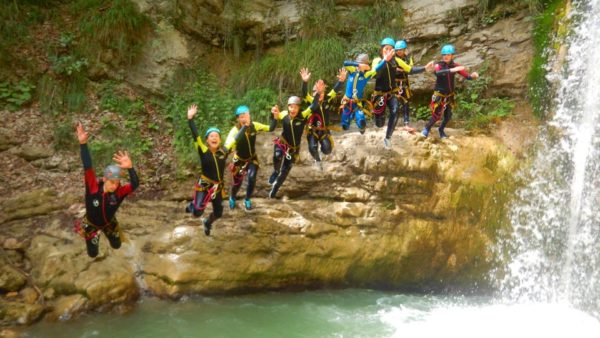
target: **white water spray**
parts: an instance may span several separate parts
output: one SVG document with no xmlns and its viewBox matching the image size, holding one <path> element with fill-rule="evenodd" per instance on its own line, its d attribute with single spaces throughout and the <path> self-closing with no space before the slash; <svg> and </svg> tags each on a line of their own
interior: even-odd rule
<svg viewBox="0 0 600 338">
<path fill-rule="evenodd" d="M 503 291 L 510 299 L 522 301 L 565 302 L 583 309 L 598 317 L 600 313 L 600 215 L 600 143 L 600 67 L 597 61 L 600 56 L 600 0 L 575 1 L 571 15 L 573 22 L 573 34 L 568 40 L 568 53 L 565 68 L 560 76 L 560 86 L 555 100 L 556 112 L 547 126 L 543 127 L 540 134 L 540 148 L 533 163 L 529 185 L 521 190 L 511 216 L 515 234 L 508 245 L 512 253 L 508 274 L 502 282 Z"/>
</svg>

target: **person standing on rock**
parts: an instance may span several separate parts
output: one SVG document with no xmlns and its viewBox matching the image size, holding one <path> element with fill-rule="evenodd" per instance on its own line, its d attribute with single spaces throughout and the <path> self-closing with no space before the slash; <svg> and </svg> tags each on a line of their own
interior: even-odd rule
<svg viewBox="0 0 600 338">
<path fill-rule="evenodd" d="M 244 201 L 245 210 L 249 211 L 252 207 L 251 197 L 254 190 L 259 163 L 255 148 L 256 136 L 258 132 L 265 132 L 272 131 L 271 127 L 251 120 L 249 106 L 242 105 L 237 108 L 235 113 L 238 120 L 237 124 L 230 131 L 225 143 L 225 148 L 235 150 L 233 161 L 230 165 L 230 169 L 233 177 L 229 200 L 229 208 L 233 210 L 236 206 L 236 196 L 246 175 L 248 178 L 246 192 L 246 197 Z M 236 142 L 236 137 L 242 127 L 246 127 L 245 133 L 242 135 L 240 143 Z"/>
<path fill-rule="evenodd" d="M 377 72 L 384 64 L 383 62 L 379 64 L 377 69 L 371 71 L 369 56 L 363 53 L 358 55 L 354 61 L 344 61 L 344 67 L 348 72 L 348 79 L 345 94 L 343 98 L 341 107 L 342 111 L 342 118 L 341 125 L 344 130 L 348 130 L 351 122 L 354 118 L 361 134 L 365 134 L 366 126 L 365 112 L 371 114 L 369 107 L 365 108 L 365 104 L 370 105 L 369 101 L 363 99 L 364 90 L 367 83 Z"/>
<path fill-rule="evenodd" d="M 104 175 L 100 180 L 96 177 L 87 143 L 89 136 L 80 122 L 75 130 L 80 144 L 80 152 L 84 170 L 86 214 L 81 222 L 77 224 L 76 231 L 80 233 L 85 240 L 87 253 L 91 257 L 97 257 L 99 249 L 100 230 L 107 237 L 112 248 L 117 249 L 121 247 L 120 227 L 115 215 L 123 200 L 139 186 L 139 180 L 128 153 L 120 151 L 114 154 L 113 159 L 118 165 L 111 164 L 104 169 Z M 122 169 L 126 169 L 129 173 L 130 183 L 121 186 Z"/>
<path fill-rule="evenodd" d="M 276 127 L 277 120 L 281 121 L 283 131 L 280 136 L 274 139 L 274 153 L 273 158 L 274 170 L 269 179 L 269 183 L 272 187 L 269 193 L 269 198 L 275 198 L 279 189 L 287 177 L 292 167 L 299 155 L 302 136 L 307 120 L 311 113 L 310 108 L 300 112 L 300 107 L 302 100 L 297 96 L 291 96 L 288 100 L 288 110 L 280 112 L 279 108 L 277 105 L 272 108 L 273 117 L 271 121 L 272 130 Z"/>
<path fill-rule="evenodd" d="M 310 108 L 312 113 L 308 121 L 308 126 L 307 141 L 310 153 L 314 159 L 317 166 L 320 170 L 323 170 L 321 159 L 319 153 L 319 143 L 321 151 L 325 156 L 332 152 L 334 144 L 330 131 L 330 116 L 336 109 L 334 101 L 343 83 L 346 79 L 347 73 L 346 69 L 340 69 L 337 76 L 338 80 L 332 90 L 327 94 L 325 94 L 326 85 L 322 79 L 317 80 L 313 88 L 313 94 L 308 94 L 308 81 L 311 75 L 307 68 L 303 68 L 300 72 L 302 80 L 302 96 L 306 102 L 310 103 Z"/>
<path fill-rule="evenodd" d="M 407 53 L 407 42 L 404 40 L 400 40 L 395 43 L 395 51 L 396 71 L 395 78 L 396 84 L 399 90 L 397 94 L 400 106 L 400 110 L 403 115 L 404 129 L 414 134 L 414 129 L 409 126 L 410 120 L 410 109 L 409 104 L 412 94 L 408 75 L 423 73 L 425 70 L 430 71 L 434 71 L 434 66 L 433 62 L 429 62 L 425 67 L 414 66 L 413 58 Z"/>
<path fill-rule="evenodd" d="M 394 56 L 394 49 L 395 41 L 391 38 L 387 37 L 382 40 L 380 44 L 381 47 L 380 52 L 381 55 L 373 60 L 372 68 L 377 70 L 375 81 L 375 89 L 372 95 L 371 101 L 374 107 L 373 112 L 375 120 L 375 124 L 379 129 L 385 125 L 385 111 L 387 106 L 390 111 L 386 133 L 384 140 L 384 146 L 387 150 L 391 148 L 391 137 L 394 131 L 397 122 L 398 102 L 397 94 L 398 88 L 395 79 L 396 69 L 397 65 Z"/>
<path fill-rule="evenodd" d="M 428 137 L 431 129 L 438 120 L 443 117 L 440 127 L 438 129 L 440 138 L 448 138 L 444 131 L 445 128 L 452 116 L 452 109 L 455 105 L 455 74 L 458 73 L 468 80 L 477 79 L 479 74 L 476 72 L 469 74 L 464 67 L 454 61 L 455 47 L 449 44 L 443 46 L 441 50 L 442 60 L 436 63 L 434 69 L 436 77 L 436 82 L 430 105 L 432 116 L 422 132 L 423 137 Z"/>
<path fill-rule="evenodd" d="M 214 221 L 222 216 L 223 211 L 222 200 L 222 194 L 224 173 L 226 161 L 229 151 L 226 147 L 221 147 L 221 133 L 219 129 L 215 127 L 208 128 L 204 136 L 206 145 L 202 140 L 194 123 L 193 119 L 197 112 L 197 105 L 190 105 L 187 112 L 188 124 L 191 130 L 194 141 L 194 145 L 199 155 L 202 174 L 195 186 L 194 196 L 193 200 L 186 208 L 186 212 L 192 213 L 193 217 L 200 217 L 204 212 L 209 202 L 211 202 L 213 210 L 209 217 L 202 220 L 204 227 L 204 233 L 208 236 L 210 234 Z M 247 126 L 243 125 L 235 138 L 238 142 L 245 133 Z"/>
</svg>

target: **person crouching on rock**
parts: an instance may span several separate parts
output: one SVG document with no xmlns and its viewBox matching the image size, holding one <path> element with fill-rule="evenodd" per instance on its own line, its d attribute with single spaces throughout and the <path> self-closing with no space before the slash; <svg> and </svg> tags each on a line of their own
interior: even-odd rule
<svg viewBox="0 0 600 338">
<path fill-rule="evenodd" d="M 200 217 L 204 212 L 209 202 L 212 202 L 212 212 L 209 217 L 202 220 L 204 227 L 204 231 L 205 235 L 209 235 L 214 221 L 223 215 L 222 198 L 223 180 L 226 161 L 229 152 L 226 147 L 221 147 L 221 141 L 220 130 L 215 127 L 208 128 L 204 136 L 206 145 L 202 140 L 194 123 L 193 119 L 197 112 L 197 105 L 190 105 L 187 112 L 188 124 L 191 130 L 194 141 L 194 145 L 197 150 L 199 155 L 202 174 L 195 186 L 194 196 L 193 200 L 186 208 L 186 212 L 192 213 L 194 217 Z M 246 126 L 242 126 L 236 139 L 245 133 Z"/>
<path fill-rule="evenodd" d="M 115 215 L 123 200 L 139 186 L 138 177 L 127 152 L 118 151 L 112 158 L 118 165 L 113 164 L 106 167 L 102 178 L 98 179 L 92 166 L 91 156 L 87 146 L 88 134 L 80 122 L 76 129 L 77 135 L 80 145 L 80 153 L 84 168 L 85 184 L 85 198 L 86 214 L 76 230 L 84 237 L 88 255 L 94 257 L 98 256 L 100 231 L 107 237 L 112 248 L 117 249 L 121 247 L 120 227 Z M 130 177 L 130 183 L 121 186 L 120 182 L 122 177 L 121 173 L 122 169 L 127 169 Z"/>
<path fill-rule="evenodd" d="M 435 68 L 436 82 L 430 105 L 432 116 L 422 132 L 423 137 L 428 137 L 430 130 L 439 119 L 443 117 L 440 127 L 438 129 L 440 138 L 448 138 L 444 130 L 452 116 L 452 109 L 455 105 L 455 74 L 458 73 L 468 80 L 477 79 L 479 74 L 475 72 L 468 74 L 464 67 L 454 61 L 455 49 L 453 45 L 444 45 L 441 50 L 442 61 L 436 63 Z"/>
<path fill-rule="evenodd" d="M 250 111 L 248 106 L 242 105 L 237 108 L 235 113 L 239 122 L 232 128 L 229 133 L 225 143 L 225 149 L 235 149 L 233 161 L 229 166 L 233 176 L 229 200 L 229 208 L 233 210 L 236 206 L 236 196 L 246 175 L 248 179 L 246 191 L 246 197 L 244 201 L 245 210 L 249 211 L 252 207 L 251 198 L 255 185 L 257 173 L 259 168 L 259 163 L 255 145 L 257 132 L 267 132 L 272 131 L 271 127 L 251 120 Z M 247 131 L 241 136 L 240 142 L 235 142 L 240 129 L 245 126 Z M 272 124 L 272 128 L 276 127 Z"/>
<path fill-rule="evenodd" d="M 269 193 L 269 198 L 275 198 L 278 191 L 289 173 L 299 154 L 302 136 L 308 118 L 311 114 L 310 107 L 300 113 L 301 99 L 297 96 L 291 96 L 288 100 L 288 110 L 280 112 L 279 108 L 277 105 L 272 108 L 273 117 L 271 121 L 271 131 L 275 128 L 278 119 L 282 125 L 282 132 L 280 136 L 274 139 L 274 153 L 273 158 L 274 170 L 269 179 L 269 183 L 272 187 Z"/>
</svg>

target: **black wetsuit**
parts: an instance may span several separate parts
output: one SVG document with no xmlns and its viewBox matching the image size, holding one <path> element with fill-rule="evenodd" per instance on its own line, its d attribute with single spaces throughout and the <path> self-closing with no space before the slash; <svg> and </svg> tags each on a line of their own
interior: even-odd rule
<svg viewBox="0 0 600 338">
<path fill-rule="evenodd" d="M 412 95 L 410 84 L 409 75 L 421 73 L 425 71 L 425 67 L 419 67 L 413 66 L 413 61 L 412 56 L 406 55 L 402 57 L 395 56 L 397 65 L 396 72 L 396 82 L 399 89 L 398 94 L 400 109 L 403 114 L 403 119 L 404 125 L 408 125 L 410 120 L 410 114 L 409 102 Z"/>
<path fill-rule="evenodd" d="M 272 131 L 276 125 L 267 126 L 257 122 L 251 122 L 250 127 L 246 129 L 244 134 L 242 134 L 238 143 L 234 138 L 238 135 L 240 127 L 239 125 L 232 128 L 225 143 L 227 149 L 235 149 L 235 153 L 231 167 L 232 174 L 233 178 L 231 187 L 230 196 L 235 200 L 245 175 L 247 175 L 248 181 L 246 192 L 246 199 L 250 199 L 254 190 L 259 163 L 255 148 L 256 136 L 258 132 L 265 131 Z"/>
<path fill-rule="evenodd" d="M 273 161 L 274 165 L 274 170 L 268 182 L 273 185 L 268 197 L 274 198 L 289 173 L 299 154 L 302 135 L 308 118 L 311 113 L 310 108 L 298 113 L 295 118 L 291 118 L 287 111 L 281 112 L 278 117 L 281 122 L 283 130 L 280 137 L 275 140 Z M 271 119 L 272 130 L 277 123 L 277 119 Z"/>
<path fill-rule="evenodd" d="M 395 78 L 397 64 L 393 57 L 390 61 L 385 61 L 385 63 L 377 72 L 375 86 L 375 90 L 372 97 L 373 111 L 375 118 L 375 123 L 377 127 L 383 127 L 385 123 L 385 112 L 387 106 L 390 112 L 385 138 L 390 139 L 397 123 L 398 101 L 396 94 L 397 90 Z M 373 62 L 373 70 L 375 66 L 381 62 L 382 58 L 376 58 Z"/>
<path fill-rule="evenodd" d="M 83 229 L 86 240 L 87 253 L 91 257 L 97 256 L 99 244 L 99 231 L 103 231 L 109 240 L 111 247 L 118 249 L 121 245 L 119 234 L 118 222 L 115 216 L 117 211 L 123 200 L 139 186 L 139 182 L 136 172 L 133 168 L 128 169 L 130 179 L 130 183 L 124 185 L 120 185 L 114 192 L 104 192 L 104 182 L 98 179 L 93 168 L 91 158 L 87 144 L 80 144 L 80 150 L 81 158 L 83 163 L 85 179 L 85 195 L 86 215 L 83 221 Z"/>
<path fill-rule="evenodd" d="M 335 98 L 343 83 L 337 81 L 334 87 L 324 99 L 320 101 L 320 96 L 317 92 L 314 97 L 307 93 L 307 82 L 302 82 L 302 94 L 305 100 L 310 103 L 310 109 L 312 113 L 308 121 L 309 129 L 307 135 L 307 139 L 310 155 L 317 161 L 321 161 L 319 154 L 319 143 L 321 146 L 321 152 L 326 155 L 331 153 L 333 147 L 333 143 L 329 129 L 330 123 L 330 115 L 337 111 L 338 107 L 335 103 Z"/>
</svg>

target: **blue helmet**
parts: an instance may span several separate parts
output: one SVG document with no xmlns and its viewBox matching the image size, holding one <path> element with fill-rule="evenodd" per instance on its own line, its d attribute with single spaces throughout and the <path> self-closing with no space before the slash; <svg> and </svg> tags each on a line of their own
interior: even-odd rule
<svg viewBox="0 0 600 338">
<path fill-rule="evenodd" d="M 242 114 L 247 113 L 250 111 L 248 106 L 244 105 L 240 105 L 242 106 L 238 106 L 235 113 L 237 117 L 238 116 Z"/>
<path fill-rule="evenodd" d="M 395 50 L 407 49 L 407 44 L 405 40 L 400 40 L 395 43 Z"/>
<path fill-rule="evenodd" d="M 455 48 L 453 45 L 449 44 L 442 46 L 441 53 L 442 55 L 455 54 Z"/>
<path fill-rule="evenodd" d="M 205 140 L 209 135 L 209 134 L 213 132 L 217 132 L 220 136 L 221 135 L 221 131 L 217 128 L 215 127 L 211 127 L 209 128 L 208 128 L 205 134 Z"/>
<path fill-rule="evenodd" d="M 381 41 L 380 45 L 383 46 L 387 45 L 394 46 L 395 42 L 392 38 L 388 37 L 386 37 Z"/>
</svg>

